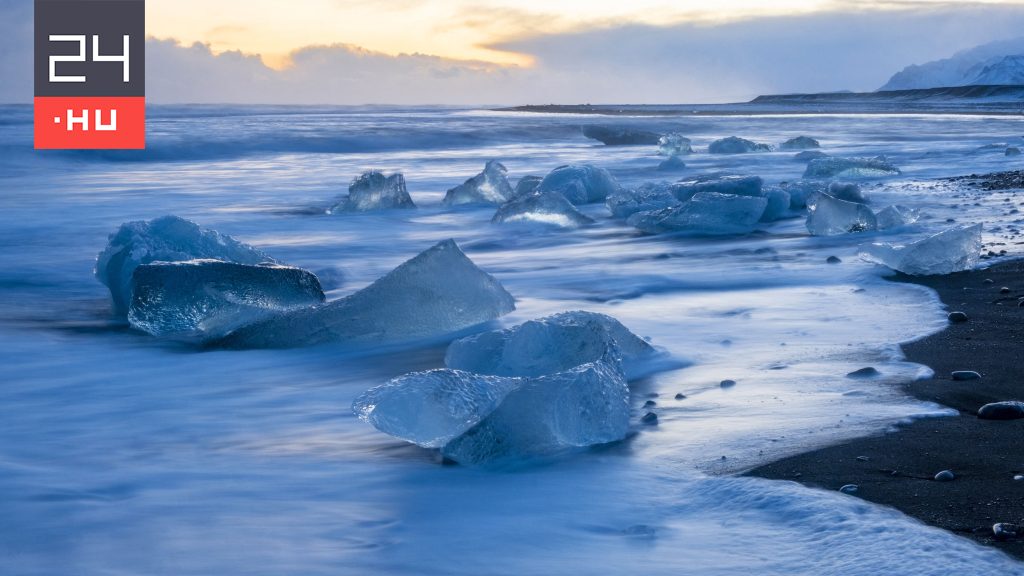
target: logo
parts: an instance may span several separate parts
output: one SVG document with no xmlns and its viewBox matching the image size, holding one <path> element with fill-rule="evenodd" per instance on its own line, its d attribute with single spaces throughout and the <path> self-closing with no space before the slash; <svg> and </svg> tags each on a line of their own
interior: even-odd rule
<svg viewBox="0 0 1024 576">
<path fill-rule="evenodd" d="M 35 149 L 142 149 L 145 145 L 145 0 L 35 0 L 34 81 L 35 96 L 34 103 Z"/>
</svg>

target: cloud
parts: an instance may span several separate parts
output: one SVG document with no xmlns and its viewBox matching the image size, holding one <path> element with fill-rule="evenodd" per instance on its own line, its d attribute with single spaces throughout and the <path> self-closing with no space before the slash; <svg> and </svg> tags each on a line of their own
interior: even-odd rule
<svg viewBox="0 0 1024 576">
<path fill-rule="evenodd" d="M 417 54 L 388 55 L 345 44 L 306 47 L 291 53 L 291 65 L 283 70 L 269 69 L 258 56 L 232 52 L 216 54 L 205 44 L 183 45 L 175 41 L 150 39 L 147 44 L 147 96 L 154 103 L 437 104 L 491 104 L 608 102 L 653 103 L 687 103 L 746 100 L 762 93 L 875 89 L 903 66 L 947 56 L 958 50 L 1003 37 L 1017 36 L 1024 25 L 1024 7 L 970 4 L 909 9 L 833 12 L 783 17 L 764 17 L 720 24 L 629 25 L 521 36 L 488 48 L 527 54 L 536 62 L 532 67 L 519 67 Z M 5 50 L 0 60 L 5 81 L 0 84 L 0 101 L 31 101 L 31 8 L 26 1 L 0 0 L 6 14 L 15 14 L 0 24 Z M 501 15 L 507 21 L 526 17 L 512 12 Z"/>
</svg>

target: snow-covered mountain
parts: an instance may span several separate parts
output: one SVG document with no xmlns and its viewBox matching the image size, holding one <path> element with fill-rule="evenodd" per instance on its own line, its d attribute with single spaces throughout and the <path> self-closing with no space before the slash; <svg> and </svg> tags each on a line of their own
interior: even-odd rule
<svg viewBox="0 0 1024 576">
<path fill-rule="evenodd" d="M 956 53 L 952 57 L 923 64 L 909 66 L 894 75 L 880 90 L 900 90 L 972 85 L 995 85 L 1024 84 L 1024 37 L 1014 39 L 994 42 Z"/>
</svg>

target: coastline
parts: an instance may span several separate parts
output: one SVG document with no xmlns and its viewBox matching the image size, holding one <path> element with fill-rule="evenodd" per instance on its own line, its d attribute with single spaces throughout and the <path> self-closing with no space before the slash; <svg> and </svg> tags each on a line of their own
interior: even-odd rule
<svg viewBox="0 0 1024 576">
<path fill-rule="evenodd" d="M 1013 478 L 1024 473 L 1024 420 L 998 421 L 977 419 L 977 410 L 986 403 L 1007 400 L 1024 400 L 1024 354 L 1024 307 L 1018 307 L 1018 297 L 1024 296 L 1024 258 L 997 264 L 991 268 L 931 277 L 896 276 L 893 281 L 917 283 L 935 290 L 948 309 L 966 312 L 969 321 L 950 324 L 944 331 L 902 346 L 907 360 L 932 367 L 935 377 L 903 385 L 908 395 L 957 409 L 959 416 L 919 420 L 898 426 L 892 431 L 792 456 L 748 471 L 746 475 L 797 482 L 809 486 L 833 490 L 852 483 L 859 487 L 853 496 L 892 507 L 927 524 L 946 529 L 1024 560 L 1024 538 L 997 540 L 991 528 L 996 523 L 1024 524 L 1024 481 Z M 982 374 L 981 380 L 953 381 L 951 372 L 965 369 Z M 938 471 L 952 470 L 956 479 L 944 482 L 933 480 Z"/>
</svg>

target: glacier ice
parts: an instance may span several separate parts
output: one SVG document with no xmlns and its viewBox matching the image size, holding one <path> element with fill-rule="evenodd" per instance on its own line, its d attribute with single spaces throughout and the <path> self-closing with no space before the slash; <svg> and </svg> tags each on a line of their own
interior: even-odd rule
<svg viewBox="0 0 1024 576">
<path fill-rule="evenodd" d="M 806 227 L 811 234 L 817 236 L 828 236 L 856 232 L 871 231 L 877 228 L 876 218 L 873 212 L 862 204 L 837 199 L 825 193 L 814 196 L 813 203 L 809 205 L 809 212 L 806 222 Z"/>
<path fill-rule="evenodd" d="M 684 201 L 690 199 L 696 194 L 702 192 L 715 192 L 723 194 L 729 194 L 747 196 L 758 196 L 762 195 L 763 180 L 757 176 L 725 175 L 714 174 L 699 176 L 680 181 L 674 185 L 672 189 L 677 198 Z"/>
<path fill-rule="evenodd" d="M 600 141 L 606 145 L 612 146 L 657 144 L 661 135 L 650 131 L 618 126 L 587 125 L 583 127 L 583 135 L 588 138 Z"/>
<path fill-rule="evenodd" d="M 513 191 L 507 179 L 507 171 L 504 165 L 495 160 L 487 162 L 483 171 L 456 187 L 448 190 L 443 200 L 444 205 L 481 204 L 500 205 L 513 196 Z"/>
<path fill-rule="evenodd" d="M 407 190 L 404 176 L 400 173 L 396 173 L 390 176 L 386 176 L 380 171 L 373 170 L 365 172 L 355 179 L 349 187 L 349 195 L 329 211 L 333 213 L 342 212 L 358 212 L 400 208 L 416 208 Z"/>
<path fill-rule="evenodd" d="M 454 341 L 448 348 L 445 359 L 448 368 L 489 375 L 534 377 L 563 371 L 582 364 L 597 361 L 613 350 L 629 373 L 630 368 L 654 353 L 654 348 L 644 340 L 631 332 L 616 319 L 603 314 L 584 311 L 572 311 L 526 322 L 513 328 L 482 333 Z"/>
<path fill-rule="evenodd" d="M 677 206 L 654 211 L 635 213 L 627 219 L 627 223 L 647 233 L 657 233 L 679 231 L 705 235 L 740 234 L 752 231 L 764 213 L 768 202 L 767 198 L 708 192 L 699 192 L 689 200 Z"/>
<path fill-rule="evenodd" d="M 214 260 L 191 260 L 178 262 L 155 262 L 138 266 L 134 272 L 131 304 L 128 313 L 128 320 L 133 327 L 153 335 L 197 342 L 221 337 L 244 325 L 265 317 L 273 312 L 320 304 L 326 299 L 317 277 L 299 268 L 269 264 L 252 265 Z"/>
<path fill-rule="evenodd" d="M 635 213 L 662 209 L 681 204 L 673 192 L 674 184 L 660 183 L 645 183 L 635 189 L 624 189 L 609 196 L 606 201 L 606 205 L 614 217 L 625 219 Z"/>
<path fill-rule="evenodd" d="M 790 208 L 791 200 L 789 193 L 782 189 L 777 187 L 764 188 L 762 195 L 767 201 L 766 208 L 760 219 L 761 222 L 773 222 L 790 216 L 791 212 Z"/>
<path fill-rule="evenodd" d="M 864 248 L 860 254 L 863 259 L 881 264 L 897 271 L 912 275 L 923 275 L 944 274 L 972 269 L 978 262 L 982 248 L 982 224 L 955 227 L 905 245 L 889 244 L 872 244 Z"/>
<path fill-rule="evenodd" d="M 620 440 L 627 434 L 629 426 L 629 391 L 622 371 L 614 361 L 603 358 L 565 371 L 533 378 L 489 376 L 448 369 L 407 374 L 366 392 L 353 401 L 353 410 L 359 417 L 383 432 L 428 448 L 440 448 L 443 455 L 459 463 L 469 465 L 507 464 L 531 458 L 555 455 L 573 449 Z"/>
<path fill-rule="evenodd" d="M 803 178 L 875 178 L 898 175 L 902 172 L 884 157 L 879 156 L 874 158 L 843 158 L 831 157 L 814 159 L 809 162 L 804 174 Z"/>
<path fill-rule="evenodd" d="M 657 168 L 660 171 L 678 171 L 686 168 L 685 162 L 677 155 L 673 155 L 661 162 L 660 162 Z"/>
<path fill-rule="evenodd" d="M 678 133 L 670 133 L 660 137 L 657 143 L 659 148 L 658 153 L 665 156 L 676 156 L 690 154 L 693 152 L 690 139 Z"/>
<path fill-rule="evenodd" d="M 819 150 L 806 150 L 799 152 L 793 156 L 793 160 L 801 162 L 808 162 L 811 160 L 822 158 L 826 158 L 830 156 L 829 155 Z"/>
<path fill-rule="evenodd" d="M 780 145 L 780 150 L 807 150 L 820 148 L 820 144 L 816 139 L 805 136 L 798 136 L 787 140 Z"/>
<path fill-rule="evenodd" d="M 752 141 L 737 137 L 733 136 L 713 141 L 709 146 L 708 151 L 712 154 L 735 154 L 755 152 L 769 152 L 773 149 L 771 145 L 756 143 Z"/>
<path fill-rule="evenodd" d="M 589 164 L 560 166 L 544 177 L 536 190 L 543 192 L 554 192 L 560 194 L 575 205 L 604 201 L 608 195 L 615 193 L 620 187 L 617 181 L 607 170 L 590 165 Z"/>
<path fill-rule="evenodd" d="M 513 199 L 499 207 L 492 219 L 493 224 L 536 224 L 560 228 L 576 228 L 592 224 L 593 220 L 583 214 L 563 196 L 557 193 L 537 191 L 531 194 Z"/>
<path fill-rule="evenodd" d="M 275 263 L 272 258 L 255 248 L 212 230 L 202 228 L 195 223 L 176 216 L 166 216 L 147 221 L 134 221 L 123 224 L 109 239 L 107 247 L 98 255 L 95 270 L 96 278 L 110 289 L 115 314 L 126 315 L 132 299 L 132 278 L 137 266 L 157 261 L 171 262 L 198 259 L 214 259 L 245 264 Z"/>
<path fill-rule="evenodd" d="M 827 191 L 826 183 L 820 181 L 816 181 L 798 180 L 800 181 L 783 182 L 778 185 L 779 188 L 787 192 L 790 196 L 790 207 L 794 210 L 801 210 L 807 207 L 809 201 L 816 195 Z"/>
<path fill-rule="evenodd" d="M 849 182 L 831 182 L 828 187 L 827 192 L 832 197 L 837 199 L 855 203 L 864 204 L 870 203 L 869 199 L 863 192 L 858 184 Z"/>
<path fill-rule="evenodd" d="M 920 217 L 916 210 L 903 206 L 894 205 L 885 207 L 876 214 L 877 226 L 878 230 L 884 230 L 896 228 L 914 223 Z"/>
<path fill-rule="evenodd" d="M 454 332 L 492 320 L 514 310 L 514 299 L 496 279 L 481 270 L 462 252 L 454 241 L 446 240 L 414 257 L 365 288 L 347 297 L 322 305 L 280 313 L 243 327 L 218 342 L 222 346 L 234 348 L 283 348 L 337 341 L 356 344 L 367 343 L 380 344 L 411 341 Z"/>
<path fill-rule="evenodd" d="M 531 194 L 537 190 L 543 178 L 535 175 L 528 175 L 523 177 L 518 181 L 512 197 L 509 199 L 517 198 Z"/>
</svg>

